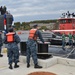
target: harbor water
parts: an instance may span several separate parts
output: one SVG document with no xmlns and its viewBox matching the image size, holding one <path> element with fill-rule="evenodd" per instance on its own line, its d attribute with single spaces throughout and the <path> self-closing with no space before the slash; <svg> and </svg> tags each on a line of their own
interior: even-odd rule
<svg viewBox="0 0 75 75">
<path fill-rule="evenodd" d="M 74 47 L 72 48 L 68 46 L 65 46 L 65 50 L 62 49 L 62 45 L 59 46 L 59 45 L 51 45 L 51 44 L 48 44 L 48 53 L 52 54 L 53 56 L 65 57 L 66 58 L 67 57 L 68 58 L 74 59 L 75 58 L 75 50 L 74 50 Z M 28 38 L 28 35 L 29 35 L 29 31 L 16 31 L 16 34 L 18 34 L 21 40 L 21 42 L 26 42 Z M 48 38 L 49 39 L 51 37 L 51 34 L 48 35 L 48 37 L 46 39 Z M 21 47 L 20 44 L 18 44 L 19 48 L 21 50 Z M 45 35 L 47 35 L 47 33 L 49 33 L 49 32 L 45 32 Z M 6 47 L 6 45 L 3 45 L 3 47 Z M 45 40 L 45 42 L 48 42 L 48 40 L 47 41 Z M 19 32 L 22 32 L 19 34 Z M 37 51 L 37 52 L 39 52 Z M 44 35 L 44 34 L 43 34 Z M 50 42 L 50 41 L 49 42 Z M 43 51 L 43 50 L 42 51 Z"/>
</svg>

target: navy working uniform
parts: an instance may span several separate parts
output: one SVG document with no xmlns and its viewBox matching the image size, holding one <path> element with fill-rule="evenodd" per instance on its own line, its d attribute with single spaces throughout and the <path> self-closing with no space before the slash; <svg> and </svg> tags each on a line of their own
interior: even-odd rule
<svg viewBox="0 0 75 75">
<path fill-rule="evenodd" d="M 1 54 L 2 44 L 3 46 L 2 35 L 2 31 L 0 31 L 0 57 L 4 56 Z"/>
<path fill-rule="evenodd" d="M 42 37 L 41 32 L 39 30 L 35 29 L 37 26 L 38 25 L 34 25 L 34 29 L 32 29 L 30 30 L 28 40 L 26 44 L 27 44 L 27 68 L 31 67 L 30 66 L 30 57 L 31 55 L 34 62 L 34 68 L 42 68 L 42 67 L 38 65 L 37 57 L 36 44 L 37 36 L 38 36 L 40 40 L 44 43 L 44 41 Z"/>
<path fill-rule="evenodd" d="M 12 66 L 13 61 L 15 63 L 14 67 L 16 68 L 20 66 L 18 65 L 17 64 L 19 60 L 19 52 L 18 43 L 20 43 L 20 39 L 18 35 L 14 33 L 14 37 L 13 35 L 14 41 L 12 42 L 8 42 L 7 40 L 7 36 L 4 37 L 4 43 L 7 44 L 7 49 L 8 49 L 7 53 L 9 65 L 10 65 L 9 68 L 12 69 L 13 69 Z M 13 32 L 13 28 L 10 28 L 8 33 L 5 35 L 9 35 L 8 34 Z M 13 59 L 14 57 L 14 61 Z M 9 39 L 8 38 L 8 40 L 9 40 Z"/>
<path fill-rule="evenodd" d="M 73 45 L 72 34 L 70 32 L 68 36 L 69 38 L 69 47 L 70 45 L 73 49 Z"/>
<path fill-rule="evenodd" d="M 62 34 L 62 49 L 65 50 L 65 48 L 64 48 L 66 43 L 65 40 L 65 34 Z"/>
</svg>

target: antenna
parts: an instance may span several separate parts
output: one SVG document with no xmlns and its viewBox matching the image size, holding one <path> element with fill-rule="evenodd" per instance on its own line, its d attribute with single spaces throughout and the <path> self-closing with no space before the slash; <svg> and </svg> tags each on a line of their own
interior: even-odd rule
<svg viewBox="0 0 75 75">
<path fill-rule="evenodd" d="M 75 17 L 75 14 L 73 13 L 72 12 L 72 17 Z"/>
<path fill-rule="evenodd" d="M 62 13 L 63 18 L 65 18 L 65 13 Z"/>
<path fill-rule="evenodd" d="M 67 12 L 67 17 L 69 18 L 71 15 L 68 10 Z"/>
<path fill-rule="evenodd" d="M 67 18 L 68 18 L 72 17 L 70 16 L 75 17 L 75 14 L 73 13 L 71 14 L 68 10 L 66 14 Z"/>
</svg>

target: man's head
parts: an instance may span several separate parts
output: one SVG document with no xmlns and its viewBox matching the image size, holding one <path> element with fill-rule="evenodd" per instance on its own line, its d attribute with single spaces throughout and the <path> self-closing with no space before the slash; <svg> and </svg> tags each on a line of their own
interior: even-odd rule
<svg viewBox="0 0 75 75">
<path fill-rule="evenodd" d="M 13 32 L 14 31 L 13 28 L 9 28 L 8 31 L 9 32 Z"/>
<path fill-rule="evenodd" d="M 38 25 L 36 24 L 32 27 L 34 28 L 38 28 Z"/>
</svg>

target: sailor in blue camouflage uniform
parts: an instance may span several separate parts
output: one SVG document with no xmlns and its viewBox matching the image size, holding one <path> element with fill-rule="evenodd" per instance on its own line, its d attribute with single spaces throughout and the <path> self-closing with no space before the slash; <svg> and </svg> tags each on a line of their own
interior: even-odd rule
<svg viewBox="0 0 75 75">
<path fill-rule="evenodd" d="M 33 27 L 34 28 L 30 30 L 29 33 L 28 41 L 26 42 L 27 46 L 27 68 L 31 67 L 30 66 L 30 57 L 31 55 L 34 62 L 34 68 L 41 68 L 43 67 L 38 65 L 37 54 L 36 44 L 37 36 L 38 36 L 40 40 L 44 43 L 44 41 L 42 37 L 41 33 L 38 29 L 38 25 L 34 25 Z"/>
<path fill-rule="evenodd" d="M 9 65 L 9 69 L 13 69 L 12 65 L 13 61 L 15 63 L 14 68 L 18 68 L 20 66 L 18 65 L 17 64 L 19 60 L 19 52 L 18 43 L 20 43 L 20 39 L 18 35 L 16 34 L 14 32 L 13 28 L 10 28 L 8 31 L 8 33 L 6 35 L 10 32 L 10 33 L 14 33 L 14 34 L 14 38 L 13 36 L 14 40 L 13 42 L 8 42 L 7 40 L 7 36 L 4 37 L 4 43 L 7 44 L 7 49 L 8 51 L 7 52 Z M 14 57 L 14 61 L 13 59 Z"/>
</svg>

